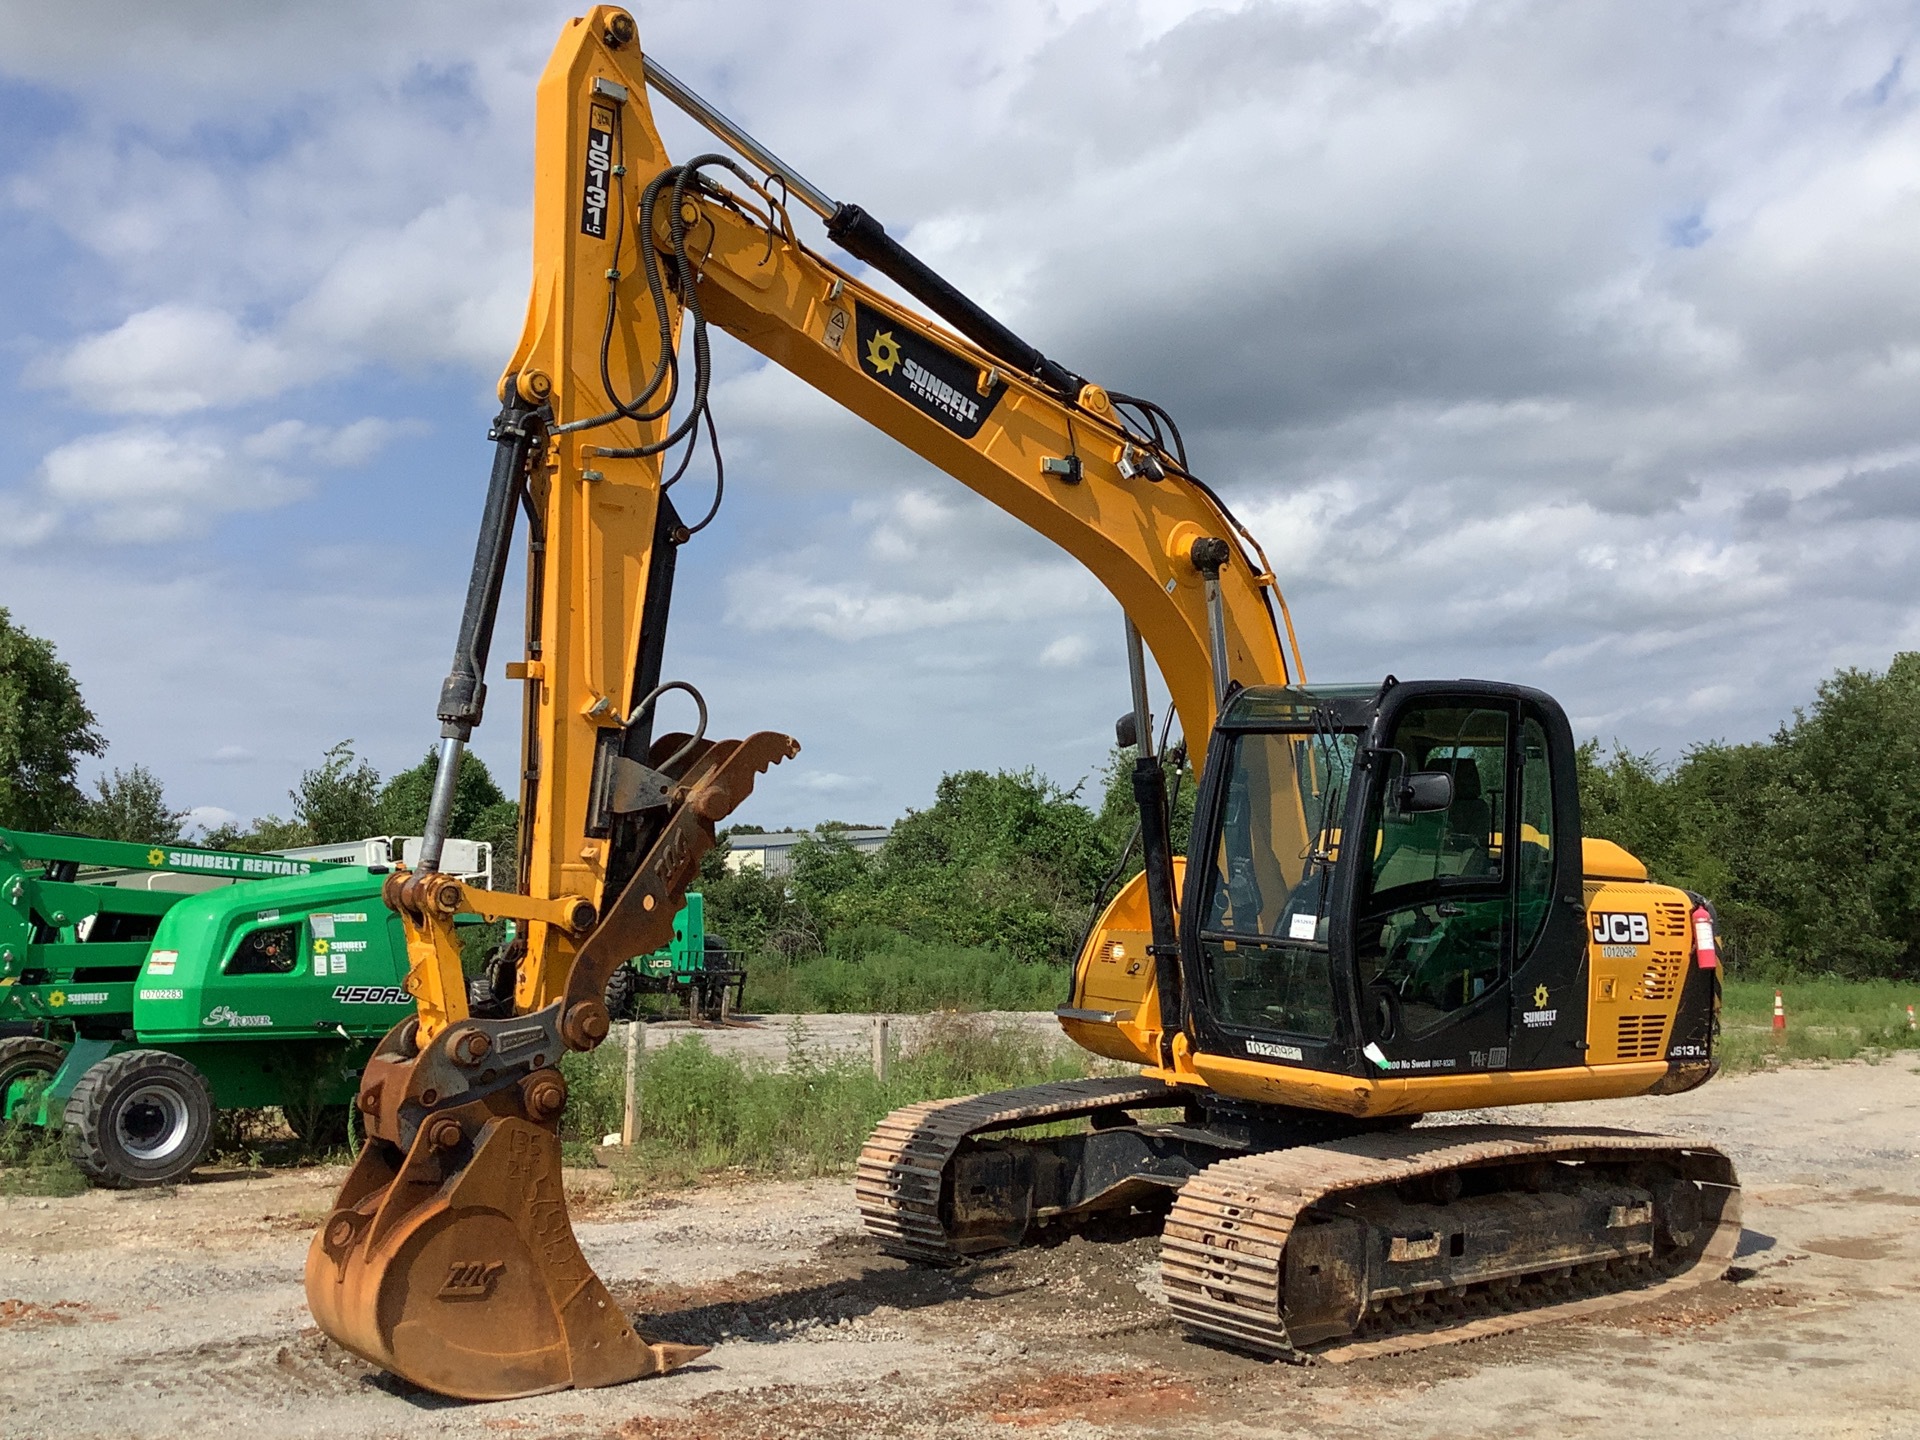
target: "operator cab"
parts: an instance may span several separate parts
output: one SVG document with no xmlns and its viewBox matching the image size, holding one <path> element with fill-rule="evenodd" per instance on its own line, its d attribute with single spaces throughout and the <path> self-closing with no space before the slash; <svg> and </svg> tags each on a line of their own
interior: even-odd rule
<svg viewBox="0 0 1920 1440">
<path fill-rule="evenodd" d="M 1557 702 L 1536 689 L 1488 682 L 1395 682 L 1380 685 L 1240 689 L 1222 711 L 1198 800 L 1183 897 L 1181 961 L 1190 1029 L 1198 1051 L 1374 1077 L 1537 1069 L 1581 1064 L 1586 1025 L 1578 804 L 1571 728 Z"/>
</svg>

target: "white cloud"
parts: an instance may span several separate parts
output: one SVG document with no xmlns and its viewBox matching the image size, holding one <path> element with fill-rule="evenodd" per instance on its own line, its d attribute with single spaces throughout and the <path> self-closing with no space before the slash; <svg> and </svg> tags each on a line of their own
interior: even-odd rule
<svg viewBox="0 0 1920 1440">
<path fill-rule="evenodd" d="M 231 405 L 277 394 L 297 378 L 311 378 L 316 373 L 274 338 L 247 334 L 231 315 L 196 304 L 165 303 L 137 312 L 112 330 L 78 341 L 54 368 L 55 377 L 85 406 L 110 413 L 174 415 L 218 405 Z"/>
<path fill-rule="evenodd" d="M 0 496 L 0 502 L 31 512 L 21 530 L 43 539 L 66 517 L 78 518 L 97 539 L 112 543 L 159 543 L 205 533 L 220 515 L 274 510 L 310 495 L 313 482 L 282 467 L 365 464 L 392 438 L 414 427 L 373 417 L 334 429 L 293 420 L 277 422 L 254 434 L 232 437 L 210 428 L 176 432 L 145 424 L 80 437 L 51 450 L 43 461 L 36 498 Z"/>
<path fill-rule="evenodd" d="M 0 493 L 0 547 L 27 549 L 38 545 L 52 536 L 58 530 L 59 514 L 55 508 L 36 498 Z"/>
<path fill-rule="evenodd" d="M 239 823 L 241 818 L 236 812 L 217 805 L 199 805 L 189 809 L 186 814 L 185 827 L 188 833 L 203 836 L 222 827 Z"/>
<path fill-rule="evenodd" d="M 990 582 L 920 593 L 857 581 L 837 582 L 792 569 L 753 566 L 735 574 L 729 581 L 728 619 L 748 629 L 762 631 L 809 631 L 839 642 L 1004 621 L 1021 621 L 1035 614 L 1086 610 L 1094 601 L 1094 583 L 1071 563 L 1013 569 L 998 568 Z"/>
<path fill-rule="evenodd" d="M 829 771 L 796 771 L 791 783 L 800 791 L 821 796 L 840 796 L 870 793 L 876 788 L 873 779 L 867 776 L 852 776 Z"/>
<path fill-rule="evenodd" d="M 451 363 L 484 371 L 497 368 L 517 337 L 526 306 L 528 221 L 520 205 L 487 204 L 463 193 L 433 203 L 397 228 L 352 242 L 288 315 L 288 331 L 317 354 L 346 354 L 360 360 L 407 366 Z"/>
<path fill-rule="evenodd" d="M 1039 652 L 1038 661 L 1042 667 L 1064 669 L 1075 668 L 1085 663 L 1094 651 L 1092 645 L 1084 635 L 1070 634 L 1058 638 L 1049 643 Z"/>
<path fill-rule="evenodd" d="M 420 421 L 396 421 L 378 417 L 366 417 L 338 427 L 328 427 L 295 419 L 281 420 L 239 441 L 238 450 L 250 458 L 274 461 L 306 459 L 330 467 L 357 467 L 367 464 L 396 439 L 423 433 L 427 429 Z"/>
<path fill-rule="evenodd" d="M 50 451 L 43 464 L 43 489 L 48 498 L 64 509 L 84 515 L 99 538 L 111 542 L 159 543 L 204 530 L 215 516 L 229 512 L 271 509 L 299 498 L 306 490 L 302 484 L 234 453 L 232 447 L 208 435 L 180 436 L 146 426 L 83 437 Z"/>
</svg>

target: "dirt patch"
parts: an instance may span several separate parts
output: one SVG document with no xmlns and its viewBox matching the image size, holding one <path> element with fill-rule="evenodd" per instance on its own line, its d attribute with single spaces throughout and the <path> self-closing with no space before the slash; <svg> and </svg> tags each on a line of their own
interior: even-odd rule
<svg viewBox="0 0 1920 1440">
<path fill-rule="evenodd" d="M 1920 1177 L 1911 1134 L 1915 1082 L 1888 1068 L 1838 1066 L 1722 1080 L 1683 1097 L 1501 1112 L 1502 1121 L 1612 1125 L 1690 1135 L 1725 1147 L 1749 1184 L 1739 1276 L 1586 1319 L 1341 1365 L 1269 1363 L 1187 1340 L 1159 1299 L 1154 1220 L 1110 1224 L 949 1269 L 918 1269 L 884 1255 L 862 1235 L 844 1182 L 732 1182 L 634 1195 L 620 1172 L 568 1170 L 568 1201 L 589 1258 L 649 1339 L 714 1346 L 692 1366 L 640 1384 L 476 1407 L 441 1401 L 388 1378 L 319 1335 L 306 1312 L 300 1282 L 310 1230 L 331 1202 L 339 1171 L 266 1172 L 144 1196 L 0 1197 L 0 1329 L 11 1364 L 0 1371 L 6 1440 L 154 1440 L 184 1434 L 271 1434 L 278 1440 L 860 1440 L 992 1440 L 993 1436 L 1193 1440 L 1309 1434 L 1344 1440 L 1383 1434 L 1497 1440 L 1522 1432 L 1566 1439 L 1643 1433 L 1648 1414 L 1685 1414 L 1694 1440 L 1793 1434 L 1897 1435 L 1910 1411 L 1912 1336 L 1920 1331 L 1920 1248 L 1907 1243 Z M 1791 1372 L 1791 1388 L 1750 1380 Z"/>
<path fill-rule="evenodd" d="M 1683 1335 L 1720 1324 L 1745 1311 L 1791 1307 L 1799 1303 L 1798 1298 L 1783 1286 L 1753 1283 L 1739 1284 L 1724 1280 L 1712 1282 L 1664 1304 L 1650 1305 L 1640 1311 L 1628 1310 L 1606 1319 L 1607 1325 L 1653 1335 L 1670 1336 Z"/>
<path fill-rule="evenodd" d="M 1896 1246 L 1890 1241 L 1874 1237 L 1836 1237 L 1806 1240 L 1802 1242 L 1805 1248 L 1816 1253 L 1854 1261 L 1874 1261 L 1886 1259 L 1896 1252 Z"/>
<path fill-rule="evenodd" d="M 23 1328 L 47 1325 L 74 1325 L 86 1322 L 110 1322 L 120 1320 L 118 1314 L 101 1311 L 84 1301 L 64 1300 L 44 1304 L 18 1299 L 0 1299 L 0 1328 Z"/>
<path fill-rule="evenodd" d="M 1096 1425 L 1157 1426 L 1171 1416 L 1193 1412 L 1202 1406 L 1195 1384 L 1165 1372 L 1143 1369 L 1089 1373 L 1070 1371 L 1051 1371 L 1035 1374 L 1018 1385 L 983 1396 L 983 1407 L 989 1420 L 997 1424 L 1028 1428 L 1074 1420 Z"/>
<path fill-rule="evenodd" d="M 1860 1203 L 1905 1207 L 1920 1207 L 1920 1195 L 1885 1190 L 1875 1187 L 1852 1191 L 1849 1198 Z"/>
<path fill-rule="evenodd" d="M 934 1397 L 923 1389 L 917 1392 L 903 1376 L 890 1376 L 859 1400 L 824 1396 L 813 1386 L 782 1385 L 735 1395 L 714 1396 L 695 1403 L 686 1417 L 637 1417 L 620 1423 L 610 1434 L 620 1440 L 837 1440 L 854 1435 L 915 1440 L 932 1433 L 940 1418 Z"/>
</svg>

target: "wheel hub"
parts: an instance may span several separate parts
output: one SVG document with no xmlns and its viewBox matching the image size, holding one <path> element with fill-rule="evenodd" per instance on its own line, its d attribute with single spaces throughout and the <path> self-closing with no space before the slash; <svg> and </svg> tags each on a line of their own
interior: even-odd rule
<svg viewBox="0 0 1920 1440">
<path fill-rule="evenodd" d="M 188 1108 L 180 1094 L 164 1087 L 149 1084 L 133 1092 L 121 1108 L 117 1123 L 118 1137 L 127 1154 L 140 1161 L 151 1162 L 167 1159 L 183 1143 L 191 1124 Z"/>
</svg>

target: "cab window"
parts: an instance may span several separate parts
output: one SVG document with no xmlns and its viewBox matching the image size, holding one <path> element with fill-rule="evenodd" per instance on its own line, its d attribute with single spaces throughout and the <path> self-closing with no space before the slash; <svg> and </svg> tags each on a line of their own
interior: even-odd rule
<svg viewBox="0 0 1920 1440">
<path fill-rule="evenodd" d="M 1371 862 L 1356 931 L 1356 953 L 1365 1004 L 1375 1039 L 1388 1040 L 1433 1031 L 1453 1013 L 1478 1001 L 1504 980 L 1513 907 L 1505 882 L 1511 849 L 1505 842 L 1511 720 L 1507 709 L 1455 703 L 1410 709 L 1401 716 L 1368 803 L 1366 843 Z M 1398 800 L 1408 773 L 1444 771 L 1452 781 L 1450 803 L 1434 811 L 1403 811 Z"/>
<path fill-rule="evenodd" d="M 1517 905 L 1518 954 L 1524 957 L 1537 941 L 1551 908 L 1553 884 L 1553 794 L 1546 731 L 1538 719 L 1529 714 L 1523 719 L 1520 735 L 1520 781 L 1519 832 L 1514 850 Z"/>
<path fill-rule="evenodd" d="M 1322 1038 L 1333 1035 L 1334 1004 L 1327 942 L 1326 885 L 1338 844 L 1338 823 L 1357 743 L 1355 734 L 1325 732 L 1244 734 L 1234 738 L 1225 807 L 1208 877 L 1207 905 L 1200 932 L 1200 952 L 1218 1017 L 1229 1025 Z"/>
<path fill-rule="evenodd" d="M 292 973 L 298 960 L 298 924 L 257 928 L 242 936 L 223 968 L 223 973 L 230 976 Z"/>
</svg>

